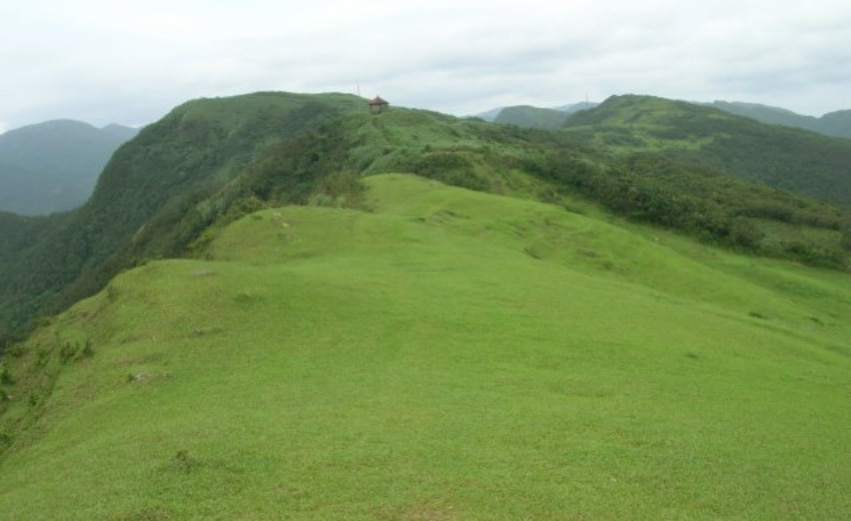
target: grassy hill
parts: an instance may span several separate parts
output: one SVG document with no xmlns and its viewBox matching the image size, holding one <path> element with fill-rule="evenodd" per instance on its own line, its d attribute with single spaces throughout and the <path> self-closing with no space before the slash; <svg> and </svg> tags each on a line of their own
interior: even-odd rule
<svg viewBox="0 0 851 521">
<path fill-rule="evenodd" d="M 130 140 L 138 130 L 113 124 L 99 129 L 85 123 L 71 120 L 54 120 L 13 130 L 0 135 L 0 180 L 4 186 L 0 196 L 0 211 L 14 212 L 24 215 L 39 215 L 70 210 L 83 204 L 91 194 L 98 177 L 114 151 L 123 143 Z"/>
<path fill-rule="evenodd" d="M 578 214 L 553 205 L 462 190 L 412 176 L 379 175 L 365 178 L 367 211 L 311 206 L 266 209 L 221 228 L 195 259 L 154 261 L 121 274 L 103 290 L 43 326 L 3 362 L 3 453 L 0 511 L 10 519 L 364 519 L 841 519 L 851 508 L 851 411 L 848 407 L 851 287 L 845 274 L 729 253 L 653 228 Z"/>
<path fill-rule="evenodd" d="M 595 109 L 578 113 L 569 119 L 566 129 L 576 138 L 591 144 L 622 152 L 654 150 L 678 161 L 712 168 L 750 181 L 848 206 L 851 202 L 851 142 L 845 139 L 831 138 L 796 129 L 766 125 L 714 109 L 689 103 L 644 96 L 614 96 Z"/>
</svg>

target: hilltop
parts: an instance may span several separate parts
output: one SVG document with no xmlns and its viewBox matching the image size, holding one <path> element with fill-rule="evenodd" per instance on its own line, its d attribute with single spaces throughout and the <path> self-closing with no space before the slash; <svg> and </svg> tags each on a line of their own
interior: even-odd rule
<svg viewBox="0 0 851 521">
<path fill-rule="evenodd" d="M 56 120 L 23 127 L 0 134 L 0 180 L 4 186 L 0 196 L 0 211 L 12 212 L 24 215 L 39 215 L 67 211 L 82 205 L 92 193 L 97 179 L 113 153 L 119 146 L 136 135 L 137 129 L 116 125 L 110 125 L 100 128 L 75 120 Z"/>
</svg>

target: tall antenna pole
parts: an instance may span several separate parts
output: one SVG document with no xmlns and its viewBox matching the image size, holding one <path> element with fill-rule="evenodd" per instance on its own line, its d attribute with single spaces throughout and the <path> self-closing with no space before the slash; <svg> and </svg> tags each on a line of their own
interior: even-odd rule
<svg viewBox="0 0 851 521">
<path fill-rule="evenodd" d="M 357 96 L 360 97 L 361 97 L 361 94 L 359 80 L 357 83 Z"/>
</svg>

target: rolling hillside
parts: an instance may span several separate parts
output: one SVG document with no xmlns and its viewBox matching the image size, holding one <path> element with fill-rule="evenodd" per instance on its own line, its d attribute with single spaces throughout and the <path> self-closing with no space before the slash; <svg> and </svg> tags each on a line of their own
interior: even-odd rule
<svg viewBox="0 0 851 521">
<path fill-rule="evenodd" d="M 337 519 L 841 519 L 851 508 L 851 411 L 848 407 L 851 288 L 845 273 L 732 254 L 653 228 L 566 211 L 562 206 L 468 191 L 409 175 L 377 175 L 364 178 L 366 210 L 292 205 L 251 214 L 220 229 L 192 259 L 156 260 L 119 275 L 103 291 L 45 324 L 2 362 L 3 397 L 0 513 L 18 520 Z"/>
<path fill-rule="evenodd" d="M 4 187 L 0 195 L 0 211 L 12 212 L 24 215 L 39 215 L 67 211 L 82 205 L 92 193 L 97 179 L 114 151 L 123 143 L 129 140 L 137 133 L 136 129 L 115 125 L 110 125 L 99 129 L 85 123 L 69 120 L 55 120 L 13 130 L 0 135 L 0 181 Z"/>
<path fill-rule="evenodd" d="M 689 103 L 645 96 L 614 96 L 595 109 L 581 112 L 570 118 L 565 127 L 575 138 L 596 146 L 622 152 L 655 151 L 680 162 L 709 167 L 749 181 L 849 206 L 851 202 L 851 144 L 847 139 L 831 138 L 796 129 L 766 125 L 714 109 Z"/>
</svg>

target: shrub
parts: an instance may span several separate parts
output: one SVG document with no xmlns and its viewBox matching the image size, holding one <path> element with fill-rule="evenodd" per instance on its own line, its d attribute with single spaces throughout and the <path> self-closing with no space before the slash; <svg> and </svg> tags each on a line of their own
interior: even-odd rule
<svg viewBox="0 0 851 521">
<path fill-rule="evenodd" d="M 14 384 L 14 380 L 8 367 L 4 364 L 0 370 L 0 384 L 6 385 L 10 385 Z"/>
</svg>

